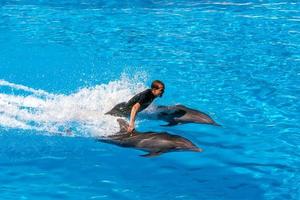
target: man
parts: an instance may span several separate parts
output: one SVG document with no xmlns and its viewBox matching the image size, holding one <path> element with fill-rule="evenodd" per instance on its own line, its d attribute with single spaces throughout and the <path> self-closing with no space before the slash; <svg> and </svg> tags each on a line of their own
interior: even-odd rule
<svg viewBox="0 0 300 200">
<path fill-rule="evenodd" d="M 128 129 L 127 131 L 131 133 L 134 130 L 135 126 L 135 121 L 137 113 L 147 108 L 152 102 L 156 97 L 162 97 L 165 88 L 164 83 L 158 80 L 154 80 L 151 85 L 151 89 L 148 89 L 136 95 L 130 99 L 127 103 L 125 102 L 120 103 L 115 106 L 112 110 L 106 113 L 106 114 L 110 114 L 116 116 L 120 116 L 125 117 L 130 116 L 130 120 Z"/>
</svg>

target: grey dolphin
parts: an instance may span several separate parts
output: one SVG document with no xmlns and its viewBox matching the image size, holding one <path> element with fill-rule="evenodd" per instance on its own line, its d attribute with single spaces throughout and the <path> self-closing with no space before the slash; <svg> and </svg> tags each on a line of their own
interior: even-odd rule
<svg viewBox="0 0 300 200">
<path fill-rule="evenodd" d="M 120 132 L 114 135 L 106 137 L 101 138 L 97 139 L 102 142 L 109 143 L 124 147 L 128 147 L 135 148 L 148 152 L 148 153 L 142 156 L 146 157 L 150 157 L 157 156 L 163 153 L 174 151 L 189 151 L 202 152 L 203 150 L 199 148 L 186 138 L 179 136 L 170 134 L 166 132 L 159 133 L 155 132 L 141 132 L 135 131 L 131 134 L 127 132 L 128 124 L 125 120 L 118 118 L 117 120 L 120 126 Z"/>
<path fill-rule="evenodd" d="M 189 123 L 195 123 L 208 124 L 217 126 L 221 126 L 215 122 L 210 116 L 205 113 L 198 110 L 192 109 L 187 107 L 183 105 L 177 105 L 173 106 L 158 106 L 157 109 L 156 117 L 160 120 L 166 121 L 170 123 L 162 126 L 173 126 L 178 124 Z"/>
<path fill-rule="evenodd" d="M 122 102 L 116 105 L 109 111 L 104 114 L 109 115 L 107 114 L 118 117 L 126 117 L 130 116 L 131 109 L 130 111 L 129 109 L 126 102 Z"/>
</svg>

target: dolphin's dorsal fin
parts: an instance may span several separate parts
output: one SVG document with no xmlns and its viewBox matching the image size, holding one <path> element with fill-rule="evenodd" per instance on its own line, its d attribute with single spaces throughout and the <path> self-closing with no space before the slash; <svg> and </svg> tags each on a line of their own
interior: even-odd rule
<svg viewBox="0 0 300 200">
<path fill-rule="evenodd" d="M 161 155 L 163 152 L 159 151 L 157 152 L 151 152 L 140 156 L 145 157 L 153 157 Z"/>
<path fill-rule="evenodd" d="M 170 123 L 163 125 L 159 125 L 162 126 L 174 126 L 178 124 L 179 123 L 173 120 L 171 121 L 168 122 Z"/>
<path fill-rule="evenodd" d="M 127 132 L 129 124 L 123 119 L 119 118 L 117 120 L 119 124 L 120 128 L 120 132 Z"/>
</svg>

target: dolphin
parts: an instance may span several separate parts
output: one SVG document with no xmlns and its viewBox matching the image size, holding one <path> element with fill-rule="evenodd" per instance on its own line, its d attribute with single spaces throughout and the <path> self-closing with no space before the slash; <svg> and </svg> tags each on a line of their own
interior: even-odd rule
<svg viewBox="0 0 300 200">
<path fill-rule="evenodd" d="M 107 115 L 111 115 L 117 117 L 126 117 L 130 116 L 131 109 L 130 111 L 129 109 L 126 102 L 122 102 L 116 105 L 109 111 L 104 114 Z"/>
<path fill-rule="evenodd" d="M 124 119 L 118 118 L 117 120 L 120 126 L 120 130 L 117 134 L 110 136 L 99 138 L 98 141 L 114 144 L 123 147 L 129 147 L 139 149 L 149 153 L 140 156 L 147 157 L 152 157 L 162 155 L 160 154 L 175 151 L 187 151 L 202 152 L 203 150 L 199 148 L 186 138 L 179 136 L 170 134 L 166 132 L 156 133 L 158 132 L 139 132 L 135 130 L 131 133 L 127 133 L 128 124 Z"/>
<path fill-rule="evenodd" d="M 173 126 L 178 124 L 191 123 L 210 124 L 210 125 L 221 126 L 215 122 L 210 116 L 205 113 L 198 110 L 192 109 L 187 107 L 183 105 L 176 105 L 174 106 L 158 106 L 155 114 L 157 119 L 162 120 L 168 122 L 168 124 L 162 126 Z"/>
</svg>

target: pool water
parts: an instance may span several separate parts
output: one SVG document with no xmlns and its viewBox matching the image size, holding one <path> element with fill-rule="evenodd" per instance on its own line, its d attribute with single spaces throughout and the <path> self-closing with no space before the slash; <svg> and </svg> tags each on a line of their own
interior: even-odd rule
<svg viewBox="0 0 300 200">
<path fill-rule="evenodd" d="M 94 0 L 60 1 L 7 0 L 0 3 L 0 199 L 183 199 L 192 200 L 207 199 L 211 200 L 258 199 L 274 200 L 291 199 L 300 200 L 300 117 L 300 16 L 300 1 L 268 0 L 255 1 L 238 0 L 226 1 L 188 0 L 98 1 Z M 156 100 L 146 112 L 151 113 L 157 105 L 167 105 L 182 104 L 209 114 L 221 127 L 197 124 L 188 124 L 171 127 L 160 126 L 166 122 L 144 119 L 141 114 L 137 121 L 137 130 L 167 132 L 185 137 L 205 150 L 201 153 L 189 152 L 174 152 L 151 158 L 139 157 L 145 153 L 138 150 L 97 142 L 96 138 L 114 134 L 119 130 L 115 117 L 103 115 L 118 102 L 126 101 L 135 94 L 149 87 L 154 79 L 162 80 L 167 85 L 164 96 Z"/>
</svg>

